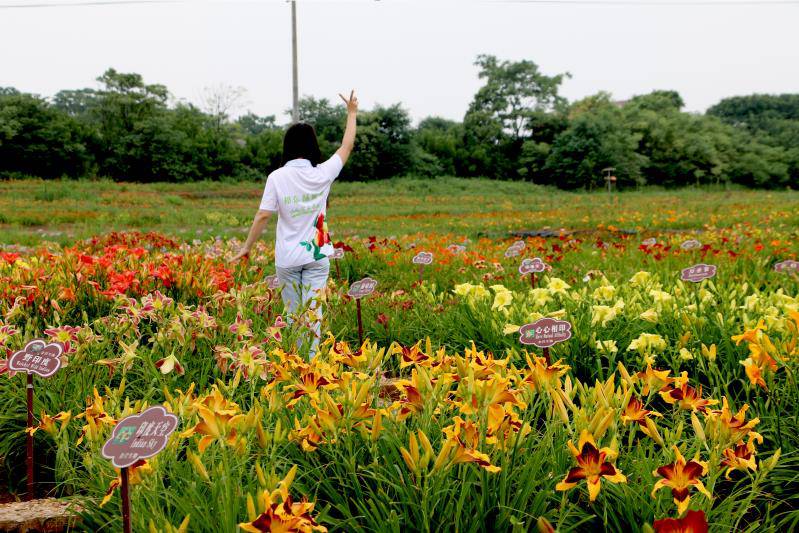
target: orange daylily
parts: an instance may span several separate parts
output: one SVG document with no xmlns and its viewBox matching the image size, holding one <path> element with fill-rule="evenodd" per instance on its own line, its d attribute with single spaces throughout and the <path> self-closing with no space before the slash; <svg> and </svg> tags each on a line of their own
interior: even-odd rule
<svg viewBox="0 0 799 533">
<path fill-rule="evenodd" d="M 745 414 L 749 407 L 746 403 L 734 416 L 730 410 L 727 398 L 722 397 L 722 410 L 710 410 L 705 413 L 707 426 L 705 432 L 720 442 L 738 444 L 746 437 L 762 443 L 763 437 L 752 429 L 760 422 L 759 418 L 753 418 L 747 422 Z"/>
<path fill-rule="evenodd" d="M 537 390 L 551 388 L 559 389 L 561 386 L 560 378 L 567 373 L 570 368 L 568 365 L 562 364 L 560 360 L 550 364 L 545 357 L 532 357 L 526 356 L 528 367 L 525 371 L 523 381 L 530 389 Z"/>
<path fill-rule="evenodd" d="M 762 318 L 753 329 L 745 331 L 743 334 L 732 336 L 731 339 L 739 346 L 741 342 L 756 343 L 757 341 L 759 332 L 767 329 L 765 322 Z"/>
<path fill-rule="evenodd" d="M 652 475 L 664 478 L 656 482 L 652 492 L 652 498 L 662 487 L 670 487 L 674 501 L 678 509 L 678 514 L 682 514 L 687 508 L 690 502 L 689 488 L 693 487 L 710 499 L 712 495 L 708 492 L 699 478 L 707 473 L 707 463 L 699 460 L 697 456 L 694 460 L 686 461 L 676 444 L 673 448 L 675 453 L 675 462 L 659 467 L 654 471 Z"/>
<path fill-rule="evenodd" d="M 615 458 L 617 453 L 609 448 L 598 449 L 593 437 L 587 430 L 583 430 L 578 441 L 578 447 L 575 447 L 571 440 L 568 441 L 568 446 L 578 465 L 570 470 L 561 482 L 556 485 L 556 490 L 563 491 L 576 487 L 579 481 L 584 479 L 587 483 L 590 502 L 595 501 L 601 489 L 600 482 L 602 478 L 612 483 L 624 483 L 628 480 L 614 465 L 606 460 Z"/>
<path fill-rule="evenodd" d="M 52 436 L 54 436 L 60 431 L 56 426 L 56 421 L 61 423 L 60 429 L 63 429 L 70 420 L 72 416 L 71 411 L 61 412 L 51 417 L 42 411 L 40 425 L 25 429 L 29 434 L 33 435 L 36 431 L 41 429 Z"/>
<path fill-rule="evenodd" d="M 445 455 L 454 464 L 471 462 L 476 464 L 489 472 L 494 473 L 499 472 L 501 468 L 492 464 L 488 455 L 482 452 L 477 449 L 480 440 L 477 426 L 473 422 L 464 420 L 457 416 L 453 418 L 453 425 L 444 428 L 443 431 L 447 438 L 445 445 L 440 454 L 452 453 L 451 457 Z M 437 459 L 436 464 L 440 463 Z"/>
<path fill-rule="evenodd" d="M 684 372 L 682 377 L 678 378 L 680 382 L 677 387 L 661 391 L 660 394 L 664 401 L 672 405 L 678 405 L 680 409 L 694 411 L 699 411 L 704 413 L 710 405 L 718 404 L 718 400 L 712 399 L 706 399 L 702 397 L 702 386 L 700 385 L 698 390 L 687 384 L 687 373 Z"/>
<path fill-rule="evenodd" d="M 104 406 L 104 398 L 100 396 L 96 388 L 93 391 L 94 402 L 88 405 L 88 402 L 92 400 L 87 398 L 87 406 L 85 411 L 74 417 L 77 419 L 85 419 L 86 423 L 83 427 L 80 435 L 76 443 L 79 444 L 83 441 L 84 437 L 88 437 L 90 441 L 100 436 L 102 425 L 113 426 L 117 421 L 106 413 Z"/>
<path fill-rule="evenodd" d="M 721 462 L 721 466 L 726 466 L 727 470 L 725 476 L 728 480 L 731 479 L 731 473 L 735 470 L 745 471 L 749 469 L 753 471 L 757 471 L 757 465 L 755 459 L 756 452 L 753 443 L 751 442 L 738 444 L 731 448 L 726 448 L 723 452 L 724 458 Z"/>
<path fill-rule="evenodd" d="M 238 429 L 245 416 L 241 414 L 237 404 L 225 398 L 216 386 L 213 391 L 198 401 L 195 405 L 201 420 L 194 426 L 181 433 L 181 437 L 188 437 L 198 433 L 203 435 L 198 444 L 199 453 L 203 453 L 211 443 L 217 440 L 228 445 L 234 445 L 238 439 Z"/>
<path fill-rule="evenodd" d="M 646 420 L 650 415 L 652 416 L 663 417 L 658 411 L 644 409 L 642 401 L 635 396 L 631 396 L 629 401 L 620 418 L 625 424 L 632 422 L 637 423 L 642 426 L 646 425 Z"/>
<path fill-rule="evenodd" d="M 275 532 L 288 533 L 296 532 L 301 533 L 309 533 L 313 531 L 325 532 L 328 530 L 323 526 L 319 525 L 311 515 L 315 504 L 310 502 L 304 497 L 298 502 L 294 502 L 288 491 L 296 473 L 297 468 L 295 464 L 283 480 L 281 480 L 277 489 L 271 492 L 266 490 L 257 497 L 263 510 L 257 517 L 252 497 L 248 496 L 248 511 L 251 521 L 238 524 L 241 529 L 249 533 Z"/>
<path fill-rule="evenodd" d="M 646 370 L 636 374 L 637 378 L 643 381 L 644 385 L 641 392 L 642 396 L 647 396 L 654 391 L 661 391 L 668 387 L 674 380 L 674 378 L 669 377 L 669 371 L 664 369 L 664 371 L 653 369 L 651 363 L 648 363 Z"/>
</svg>

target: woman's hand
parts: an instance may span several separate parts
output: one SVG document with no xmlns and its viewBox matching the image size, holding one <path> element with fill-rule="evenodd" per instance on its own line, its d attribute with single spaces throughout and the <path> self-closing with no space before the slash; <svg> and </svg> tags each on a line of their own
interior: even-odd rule
<svg viewBox="0 0 799 533">
<path fill-rule="evenodd" d="M 345 105 L 346 105 L 348 114 L 356 114 L 358 109 L 358 102 L 357 98 L 354 94 L 354 90 L 352 90 L 349 99 L 345 98 L 340 92 L 339 94 L 340 98 L 344 101 Z"/>
<path fill-rule="evenodd" d="M 241 248 L 237 254 L 232 257 L 229 261 L 230 264 L 234 264 L 241 260 L 242 258 L 249 257 L 250 250 L 245 248 Z"/>
<path fill-rule="evenodd" d="M 357 119 L 358 101 L 353 89 L 348 100 L 342 94 L 338 94 L 344 102 L 347 108 L 347 117 L 346 124 L 341 146 L 336 152 L 339 156 L 343 164 L 345 165 L 354 147 L 357 124 Z"/>
</svg>

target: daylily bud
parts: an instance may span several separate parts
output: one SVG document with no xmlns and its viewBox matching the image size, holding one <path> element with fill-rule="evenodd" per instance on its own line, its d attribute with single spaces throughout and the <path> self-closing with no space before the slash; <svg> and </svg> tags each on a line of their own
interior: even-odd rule
<svg viewBox="0 0 799 533">
<path fill-rule="evenodd" d="M 537 521 L 536 525 L 539 533 L 556 533 L 555 529 L 549 521 L 544 517 L 540 516 Z"/>
<path fill-rule="evenodd" d="M 247 494 L 247 503 L 246 501 L 248 520 L 252 522 L 256 519 L 258 515 L 256 511 L 255 504 L 251 494 Z"/>
<path fill-rule="evenodd" d="M 256 463 L 255 467 L 256 471 L 256 475 L 258 480 L 259 486 L 263 489 L 267 488 L 267 483 L 265 475 L 262 468 L 261 468 L 260 464 Z"/>
<path fill-rule="evenodd" d="M 199 456 L 195 454 L 190 450 L 186 450 L 187 458 L 192 465 L 194 469 L 197 473 L 201 477 L 206 481 L 210 481 L 210 478 L 208 472 Z"/>
<path fill-rule="evenodd" d="M 702 442 L 706 442 L 706 438 L 703 427 L 695 413 L 692 410 L 691 415 L 691 423 L 695 432 L 697 436 Z"/>
</svg>

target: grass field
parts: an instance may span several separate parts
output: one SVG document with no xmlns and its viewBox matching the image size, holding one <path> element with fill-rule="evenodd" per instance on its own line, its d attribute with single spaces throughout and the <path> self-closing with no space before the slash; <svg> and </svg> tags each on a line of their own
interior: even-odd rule
<svg viewBox="0 0 799 533">
<path fill-rule="evenodd" d="M 610 196 L 606 192 L 570 193 L 525 183 L 443 178 L 434 180 L 399 179 L 370 183 L 336 183 L 331 196 L 329 215 L 332 230 L 339 236 L 368 235 L 384 236 L 432 232 L 457 234 L 473 238 L 478 236 L 503 237 L 510 231 L 565 227 L 574 231 L 608 226 L 641 231 L 681 230 L 731 226 L 738 223 L 784 227 L 799 227 L 799 191 L 711 191 L 699 190 L 627 192 Z M 127 184 L 108 182 L 67 182 L 19 181 L 0 183 L 0 243 L 32 244 L 44 239 L 64 243 L 106 232 L 130 229 L 160 232 L 186 240 L 211 236 L 243 236 L 260 201 L 261 183 Z"/>
<path fill-rule="evenodd" d="M 489 532 L 498 531 L 729 532 L 794 531 L 799 523 L 799 271 L 783 268 L 799 258 L 799 198 L 795 191 L 646 191 L 617 194 L 562 192 L 519 183 L 448 179 L 404 180 L 334 186 L 329 224 L 346 255 L 332 267 L 324 302 L 320 355 L 307 360 L 313 313 L 307 308 L 287 317 L 279 296 L 264 280 L 274 269 L 272 227 L 245 262 L 230 264 L 258 204 L 261 186 L 250 184 L 141 185 L 101 183 L 0 182 L 0 465 L 0 492 L 18 496 L 24 492 L 26 434 L 34 432 L 39 491 L 78 504 L 83 531 L 121 531 L 119 473 L 100 453 L 118 420 L 157 404 L 180 417 L 164 451 L 130 470 L 133 530 L 158 532 L 359 531 Z M 13 373 L 5 359 L 35 336 L 63 343 L 62 369 L 49 380 L 36 378 L 36 421 L 26 429 L 25 376 Z M 545 319 L 567 321 L 572 335 L 546 352 L 522 342 L 526 324 Z M 377 290 L 362 301 L 364 343 L 359 342 L 356 307 L 347 289 L 367 275 L 378 281 Z M 696 283 L 681 280 L 681 270 L 699 264 L 716 266 L 715 276 Z M 539 257 L 549 266 L 534 278 L 517 272 L 523 258 Z M 433 252 L 434 262 L 421 273 L 411 259 L 420 251 Z"/>
</svg>

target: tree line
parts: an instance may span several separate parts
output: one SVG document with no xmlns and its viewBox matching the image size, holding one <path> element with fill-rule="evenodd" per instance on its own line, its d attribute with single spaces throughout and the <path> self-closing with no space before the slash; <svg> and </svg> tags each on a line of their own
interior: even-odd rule
<svg viewBox="0 0 799 533">
<path fill-rule="evenodd" d="M 547 75 L 532 61 L 505 61 L 483 54 L 475 62 L 482 82 L 461 122 L 430 116 L 414 127 L 407 111 L 399 104 L 377 107 L 360 113 L 357 146 L 341 179 L 370 180 L 409 174 L 433 177 L 443 175 L 520 180 L 572 189 L 604 187 L 604 170 L 610 168 L 622 187 L 650 184 L 672 186 L 734 183 L 754 187 L 796 187 L 799 183 L 799 94 L 738 96 L 724 99 L 703 114 L 685 112 L 683 99 L 675 91 L 657 91 L 620 102 L 603 92 L 570 103 L 558 93 L 569 73 Z M 248 113 L 230 118 L 231 95 L 217 94 L 204 110 L 190 103 L 172 102 L 166 86 L 146 83 L 141 75 L 108 70 L 98 78 L 99 89 L 64 90 L 49 99 L 0 87 L 0 178 L 84 178 L 105 177 L 122 181 L 185 181 L 262 178 L 280 165 L 284 125 L 278 124 L 275 117 Z M 343 134 L 345 110 L 326 99 L 306 97 L 300 101 L 299 118 L 315 126 L 323 153 L 331 154 Z"/>
</svg>

